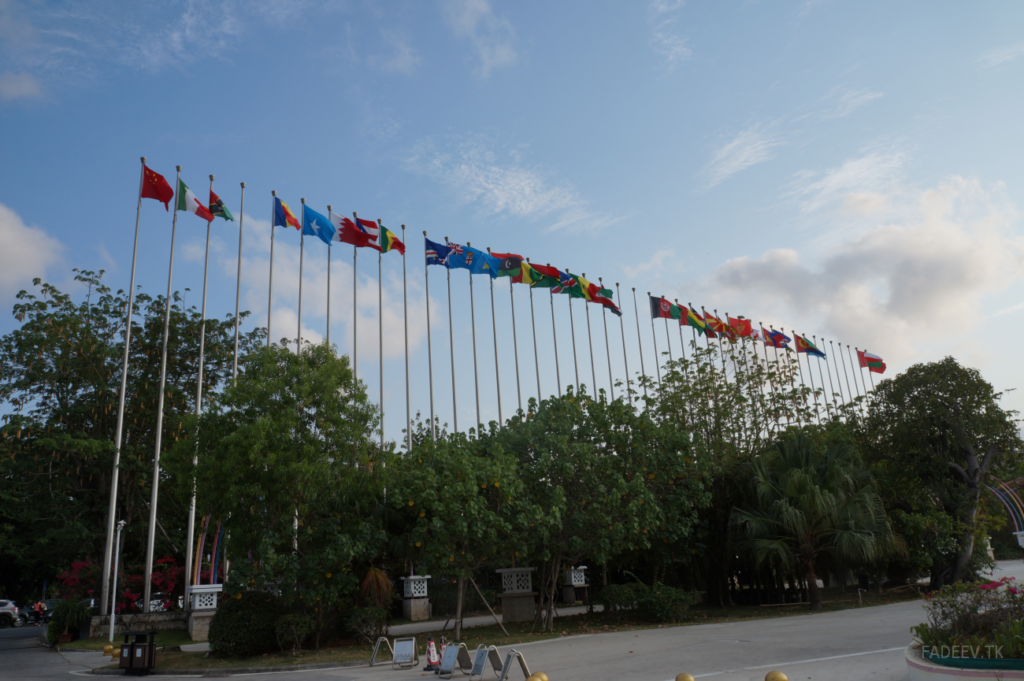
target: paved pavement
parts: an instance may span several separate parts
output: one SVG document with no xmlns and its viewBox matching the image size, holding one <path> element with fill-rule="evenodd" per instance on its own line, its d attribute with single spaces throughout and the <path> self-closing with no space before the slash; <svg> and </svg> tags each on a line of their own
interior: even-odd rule
<svg viewBox="0 0 1024 681">
<path fill-rule="evenodd" d="M 632 681 L 669 681 L 682 672 L 717 681 L 760 681 L 770 669 L 780 669 L 793 680 L 838 680 L 907 681 L 907 673 L 902 651 L 910 640 L 910 627 L 924 620 L 921 602 L 910 602 L 830 613 L 810 614 L 780 619 L 690 626 L 578 636 L 517 646 L 533 671 L 545 671 L 553 681 L 590 681 L 628 679 Z M 0 629 L 0 678 L 29 679 L 66 679 L 69 673 L 77 674 L 106 659 L 95 653 L 57 653 L 49 649 L 26 647 L 41 629 Z M 394 671 L 386 665 L 265 674 L 246 675 L 276 681 L 410 681 L 427 677 L 421 670 Z M 994 577 L 1013 576 L 1024 583 L 1024 561 L 1001 562 Z M 519 679 L 517 669 L 511 679 Z"/>
</svg>

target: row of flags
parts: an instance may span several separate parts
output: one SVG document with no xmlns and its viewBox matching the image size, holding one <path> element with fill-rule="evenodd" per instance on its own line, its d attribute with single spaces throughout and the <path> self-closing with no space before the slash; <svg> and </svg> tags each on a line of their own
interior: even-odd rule
<svg viewBox="0 0 1024 681">
<path fill-rule="evenodd" d="M 753 328 L 752 321 L 748 318 L 727 316 L 724 321 L 702 308 L 700 311 L 693 306 L 673 303 L 663 297 L 649 296 L 651 317 L 678 320 L 680 326 L 687 326 L 709 338 L 721 337 L 734 343 L 739 338 L 749 338 L 754 341 L 761 341 L 768 347 L 780 349 L 790 349 L 790 343 L 794 343 L 797 353 L 803 353 L 824 359 L 827 355 L 806 337 L 796 334 L 791 338 L 780 331 L 772 329 L 768 330 Z M 880 357 L 866 351 L 857 350 L 860 368 L 865 368 L 874 373 L 884 373 L 886 366 Z"/>
<path fill-rule="evenodd" d="M 591 282 L 584 277 L 546 265 L 535 264 L 518 254 L 488 252 L 446 240 L 442 243 L 425 238 L 425 264 L 467 270 L 472 274 L 486 274 L 492 278 L 511 277 L 512 282 L 542 288 L 600 305 L 620 317 L 621 311 L 614 301 L 614 292 Z M 301 221 L 283 200 L 274 196 L 273 227 L 293 227 L 305 234 L 318 237 L 328 245 L 337 242 L 370 248 L 385 253 L 393 250 L 405 254 L 405 244 L 382 224 L 353 215 L 352 219 L 336 212 L 326 216 L 304 205 Z M 749 338 L 776 349 L 790 349 L 790 343 L 794 343 L 796 352 L 825 359 L 826 354 L 808 338 L 794 333 L 794 339 L 777 330 L 754 329 L 750 319 L 729 316 L 723 320 L 705 310 L 698 311 L 696 307 L 674 303 L 663 297 L 650 296 L 651 317 L 676 320 L 709 338 L 721 337 L 734 342 L 739 338 Z M 209 204 L 203 204 L 180 179 L 177 210 L 190 212 L 210 222 L 217 217 L 233 221 L 231 213 L 220 198 L 210 189 Z M 167 210 L 175 192 L 162 175 L 144 166 L 142 197 L 156 199 L 164 203 Z M 884 373 L 886 365 L 878 355 L 858 350 L 859 365 L 874 373 Z"/>
</svg>

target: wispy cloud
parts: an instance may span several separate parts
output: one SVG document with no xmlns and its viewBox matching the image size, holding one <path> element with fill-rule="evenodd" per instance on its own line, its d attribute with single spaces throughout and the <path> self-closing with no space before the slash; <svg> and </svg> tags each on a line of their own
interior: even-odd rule
<svg viewBox="0 0 1024 681">
<path fill-rule="evenodd" d="M 384 42 L 392 49 L 392 54 L 386 58 L 375 58 L 373 64 L 384 71 L 403 73 L 407 75 L 412 75 L 420 63 L 421 59 L 406 35 L 395 30 L 383 30 L 381 34 Z"/>
<path fill-rule="evenodd" d="M 702 172 L 705 178 L 704 189 L 712 188 L 734 174 L 754 165 L 773 158 L 773 149 L 784 144 L 781 139 L 759 125 L 754 125 L 738 134 L 733 138 L 716 149 L 713 153 L 711 159 Z"/>
<path fill-rule="evenodd" d="M 10 303 L 19 290 L 30 288 L 33 277 L 44 277 L 48 268 L 61 263 L 64 247 L 62 243 L 39 227 L 27 225 L 19 215 L 5 205 L 0 204 L 0 241 L 4 246 L 0 251 L 0 302 Z"/>
<path fill-rule="evenodd" d="M 647 8 L 648 22 L 651 26 L 651 44 L 654 50 L 664 58 L 666 68 L 670 74 L 680 63 L 689 59 L 692 55 L 692 51 L 687 45 L 687 40 L 677 31 L 677 25 L 679 18 L 679 12 L 684 4 L 683 0 L 654 0 Z"/>
<path fill-rule="evenodd" d="M 982 54 L 977 60 L 980 68 L 985 69 L 990 69 L 1014 60 L 1024 55 L 1024 41 L 990 50 Z"/>
<path fill-rule="evenodd" d="M 860 107 L 882 97 L 884 93 L 845 88 L 835 88 L 825 99 L 828 109 L 822 114 L 823 118 L 829 119 L 845 117 Z"/>
<path fill-rule="evenodd" d="M 804 214 L 811 213 L 838 204 L 849 213 L 856 214 L 873 212 L 884 199 L 884 194 L 891 194 L 895 185 L 901 177 L 907 157 L 903 152 L 893 148 L 871 151 L 859 157 L 848 160 L 838 167 L 830 169 L 821 174 L 811 171 L 805 171 L 798 174 L 791 184 L 786 196 L 796 201 Z"/>
<path fill-rule="evenodd" d="M 523 217 L 552 219 L 549 230 L 569 230 L 593 231 L 617 222 L 624 218 L 606 216 L 591 210 L 586 200 L 569 184 L 550 179 L 549 174 L 538 168 L 525 165 L 518 150 L 499 154 L 489 141 L 480 137 L 447 139 L 445 148 L 439 148 L 434 139 L 426 139 L 415 147 L 404 163 L 409 171 L 435 179 L 448 187 L 461 203 L 478 205 L 485 214 L 505 214 Z"/>
<path fill-rule="evenodd" d="M 42 90 L 40 83 L 35 77 L 27 73 L 2 72 L 0 76 L 0 99 L 7 101 L 19 99 L 29 99 L 41 96 Z"/>
<path fill-rule="evenodd" d="M 476 49 L 480 62 L 478 73 L 485 78 L 496 68 L 513 65 L 517 59 L 517 53 L 513 44 L 514 30 L 508 20 L 497 16 L 488 0 L 443 0 L 443 10 L 446 19 L 456 35 L 470 39 Z"/>
<path fill-rule="evenodd" d="M 673 258 L 675 255 L 674 249 L 669 248 L 659 250 L 647 261 L 631 267 L 627 266 L 623 267 L 623 271 L 631 278 L 633 278 L 640 274 L 647 272 L 660 270 L 667 258 Z"/>
</svg>

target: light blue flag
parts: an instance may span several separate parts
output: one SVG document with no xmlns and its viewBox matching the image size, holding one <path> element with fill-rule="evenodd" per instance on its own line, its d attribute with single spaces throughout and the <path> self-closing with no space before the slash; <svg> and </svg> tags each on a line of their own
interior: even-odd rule
<svg viewBox="0 0 1024 681">
<path fill-rule="evenodd" d="M 447 259 L 447 266 L 451 269 L 461 268 L 470 270 L 471 274 L 487 274 L 493 278 L 497 278 L 500 261 L 483 251 L 471 247 L 453 243 L 449 243 L 450 252 Z"/>
<path fill-rule="evenodd" d="M 305 206 L 303 213 L 304 214 L 302 234 L 317 236 L 327 244 L 330 245 L 335 231 L 333 226 L 327 217 Z"/>
</svg>

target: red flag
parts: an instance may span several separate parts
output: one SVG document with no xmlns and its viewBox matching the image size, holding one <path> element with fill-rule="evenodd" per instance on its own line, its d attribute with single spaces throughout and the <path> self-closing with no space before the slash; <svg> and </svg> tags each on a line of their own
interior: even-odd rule
<svg viewBox="0 0 1024 681">
<path fill-rule="evenodd" d="M 719 319 L 710 313 L 705 312 L 704 315 L 706 323 L 709 329 L 717 334 L 722 335 L 732 340 L 735 336 L 734 331 L 727 325 Z M 712 337 L 715 335 L 708 334 Z"/>
<path fill-rule="evenodd" d="M 751 321 L 747 319 L 739 318 L 734 318 L 730 316 L 728 319 L 729 325 L 738 336 L 743 337 L 748 337 L 754 334 Z"/>
<path fill-rule="evenodd" d="M 144 165 L 143 168 L 143 179 L 141 197 L 159 200 L 165 204 L 165 209 L 169 210 L 169 202 L 174 198 L 174 191 L 163 176 L 153 171 Z"/>
<path fill-rule="evenodd" d="M 346 217 L 335 214 L 332 217 L 332 222 L 335 228 L 335 233 L 333 240 L 353 245 L 357 247 L 371 247 L 375 246 L 375 236 L 369 234 L 356 226 L 354 222 Z"/>
</svg>

